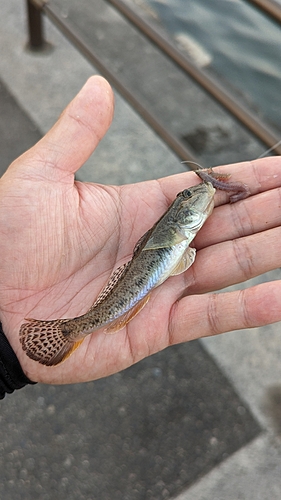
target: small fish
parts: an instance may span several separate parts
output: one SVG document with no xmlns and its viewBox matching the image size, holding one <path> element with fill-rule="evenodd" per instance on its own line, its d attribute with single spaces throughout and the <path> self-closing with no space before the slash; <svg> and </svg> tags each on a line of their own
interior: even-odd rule
<svg viewBox="0 0 281 500">
<path fill-rule="evenodd" d="M 72 353 L 83 341 L 86 336 L 99 329 L 104 328 L 106 333 L 113 333 L 123 328 L 145 305 L 148 301 L 152 290 L 160 285 L 169 277 L 183 273 L 193 264 L 197 251 L 189 246 L 213 210 L 216 187 L 223 183 L 226 190 L 226 176 L 219 177 L 210 170 L 205 171 L 201 170 L 196 173 L 205 181 L 198 185 L 185 189 L 179 193 L 173 203 L 160 219 L 142 236 L 135 246 L 131 260 L 117 269 L 112 275 L 109 281 L 87 313 L 72 319 L 42 320 L 30 319 L 20 327 L 20 340 L 23 349 L 30 358 L 48 366 L 57 365 L 69 357 Z M 245 192 L 245 187 L 241 188 L 241 183 L 235 183 L 235 190 L 232 185 L 228 191 Z"/>
</svg>

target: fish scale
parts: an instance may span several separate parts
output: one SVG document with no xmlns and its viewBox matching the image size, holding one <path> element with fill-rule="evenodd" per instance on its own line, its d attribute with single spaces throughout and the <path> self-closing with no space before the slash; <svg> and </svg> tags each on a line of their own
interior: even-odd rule
<svg viewBox="0 0 281 500">
<path fill-rule="evenodd" d="M 81 343 L 87 335 L 91 334 L 97 330 L 104 328 L 105 333 L 114 333 L 127 325 L 149 300 L 152 291 L 170 277 L 184 272 L 192 265 L 195 259 L 195 249 L 189 246 L 213 210 L 216 187 L 237 193 L 231 201 L 235 201 L 249 194 L 246 186 L 240 183 L 229 183 L 229 189 L 225 176 L 216 175 L 210 169 L 206 171 L 199 170 L 198 174 L 204 181 L 200 184 L 188 188 L 179 193 L 169 208 L 147 233 L 141 237 L 135 246 L 132 258 L 129 262 L 119 267 L 112 275 L 107 284 L 100 293 L 87 313 L 72 319 L 43 320 L 30 319 L 20 327 L 20 340 L 23 349 L 30 358 L 48 366 L 53 366 L 67 359 Z"/>
</svg>

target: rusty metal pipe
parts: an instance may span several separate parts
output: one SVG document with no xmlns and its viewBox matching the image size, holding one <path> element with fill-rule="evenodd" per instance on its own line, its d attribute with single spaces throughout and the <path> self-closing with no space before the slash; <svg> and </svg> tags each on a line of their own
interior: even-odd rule
<svg viewBox="0 0 281 500">
<path fill-rule="evenodd" d="M 261 121 L 222 86 L 205 72 L 197 67 L 170 42 L 155 28 L 147 21 L 139 16 L 121 0 L 105 0 L 112 5 L 129 21 L 135 26 L 151 41 L 167 55 L 182 69 L 188 74 L 205 90 L 257 137 L 263 141 L 267 146 L 271 147 L 278 143 L 280 137 L 268 126 Z M 281 146 L 279 145 L 273 148 L 276 154 L 281 154 Z M 263 0 L 256 0 L 261 2 Z"/>
<path fill-rule="evenodd" d="M 258 8 L 264 12 L 266 14 L 273 18 L 273 20 L 279 23 L 281 23 L 281 7 L 280 3 L 279 3 L 274 0 L 247 0 L 248 2 L 253 4 Z"/>
<path fill-rule="evenodd" d="M 43 5 L 43 11 L 48 17 L 75 46 L 101 73 L 115 88 L 122 96 L 127 101 L 173 151 L 183 160 L 197 161 L 192 151 L 181 141 L 164 127 L 156 117 L 152 115 L 130 91 L 123 84 L 102 62 L 93 52 L 92 48 L 84 41 L 74 27 L 69 22 L 61 18 L 60 14 L 55 7 L 48 4 Z"/>
<path fill-rule="evenodd" d="M 266 125 L 260 120 L 249 110 L 248 110 L 224 88 L 216 81 L 203 71 L 198 68 L 172 44 L 166 39 L 151 25 L 139 16 L 121 0 L 106 0 L 111 4 L 148 38 L 151 41 L 167 55 L 182 69 L 188 74 L 226 109 L 257 137 L 273 150 L 277 154 L 281 154 L 281 146 L 279 142 L 279 137 L 270 127 Z M 29 0 L 29 3 L 41 6 L 42 10 L 93 65 L 97 67 L 101 72 L 112 84 L 121 95 L 125 98 L 156 132 L 174 151 L 180 158 L 195 161 L 193 153 L 175 136 L 166 129 L 140 102 L 102 62 L 93 52 L 90 46 L 84 41 L 76 30 L 66 20 L 61 18 L 60 14 L 55 7 L 45 2 L 45 0 Z"/>
</svg>

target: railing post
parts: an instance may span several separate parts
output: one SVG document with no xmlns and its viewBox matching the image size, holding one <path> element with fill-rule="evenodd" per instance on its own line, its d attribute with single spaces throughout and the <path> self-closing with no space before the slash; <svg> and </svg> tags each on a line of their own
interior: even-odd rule
<svg viewBox="0 0 281 500">
<path fill-rule="evenodd" d="M 27 46 L 31 50 L 44 50 L 46 43 L 44 39 L 43 28 L 42 11 L 40 3 L 38 1 L 38 5 L 30 0 L 26 0 L 27 4 L 28 28 L 29 38 Z"/>
</svg>

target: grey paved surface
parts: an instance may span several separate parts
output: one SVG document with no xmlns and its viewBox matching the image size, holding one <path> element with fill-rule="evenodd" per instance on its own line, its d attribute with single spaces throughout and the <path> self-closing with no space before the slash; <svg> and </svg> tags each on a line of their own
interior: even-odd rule
<svg viewBox="0 0 281 500">
<path fill-rule="evenodd" d="M 18 105 L 8 91 L 4 84 L 0 82 L 0 107 L 1 111 L 0 128 L 0 147 L 1 155 L 0 174 L 2 175 L 13 160 L 19 156 L 36 142 L 40 139 L 41 135 L 37 127 L 28 117 Z"/>
<path fill-rule="evenodd" d="M 281 495 L 281 440 L 280 417 L 281 409 L 280 324 L 247 332 L 238 332 L 169 349 L 121 373 L 100 381 L 76 386 L 50 387 L 39 385 L 27 388 L 5 399 L 1 404 L 0 498 L 7 499 L 147 499 L 176 498 L 180 500 L 196 500 L 279 499 Z M 25 51 L 25 33 L 23 4 L 17 0 L 1 0 L 2 24 L 0 38 L 0 70 L 1 92 L 0 141 L 2 168 L 48 130 L 63 108 L 83 84 L 93 70 L 53 27 L 47 24 L 48 39 L 53 43 L 53 52 L 39 56 Z M 183 170 L 177 159 L 126 104 L 116 95 L 116 114 L 111 130 L 94 155 L 79 172 L 80 179 L 102 182 L 132 182 L 165 175 Z M 178 124 L 181 133 L 196 133 L 198 123 L 205 123 L 206 112 L 210 132 L 228 123 L 230 134 L 221 138 L 229 154 L 226 158 L 225 147 L 209 144 L 205 160 L 216 157 L 212 163 L 235 160 L 235 147 L 229 147 L 226 137 L 239 138 L 236 148 L 244 144 L 243 159 L 260 154 L 262 146 L 247 139 L 243 133 L 220 116 L 192 88 L 197 107 L 189 106 L 188 129 Z M 119 17 L 102 3 L 98 2 L 96 19 L 99 40 L 106 40 L 107 29 L 122 42 L 121 34 L 124 29 Z M 162 89 L 159 106 L 173 111 L 175 103 L 170 104 L 170 94 Z M 117 69 L 123 65 L 117 58 L 125 50 L 114 41 L 119 50 L 113 54 Z M 63 4 L 63 15 L 70 15 L 75 2 L 70 1 Z M 140 43 L 128 39 L 124 32 L 125 43 L 130 44 L 132 56 Z M 281 272 L 277 271 L 255 280 L 278 278 Z M 162 77 L 167 71 L 161 64 L 153 62 Z M 139 73 L 131 84 L 142 90 Z M 185 91 L 177 80 L 178 95 Z M 80 5 L 87 12 L 88 3 L 83 0 Z M 149 88 L 153 80 L 159 77 L 150 75 Z M 173 115 L 163 115 L 168 121 Z M 79 15 L 75 22 L 81 22 Z"/>
<path fill-rule="evenodd" d="M 41 386 L 29 387 L 5 399 L 1 404 L 1 420 L 0 497 L 4 499 L 35 499 L 39 493 L 41 499 L 88 499 L 111 500 L 168 499 L 196 480 L 260 433 L 261 429 L 216 365 L 196 341 L 157 354 L 120 373 L 105 379 L 83 385 L 54 387 Z"/>
<path fill-rule="evenodd" d="M 0 498 L 55 498 L 58 494 L 61 499 L 91 498 L 104 499 L 146 499 L 168 498 L 193 482 L 261 432 L 261 428 L 216 365 L 197 341 L 184 345 L 175 347 L 141 362 L 120 374 L 89 384 L 65 387 L 50 387 L 44 386 L 28 387 L 1 402 L 2 451 L 0 462 Z M 0 101 L 1 119 L 0 148 L 3 168 L 40 138 L 40 132 L 1 83 Z"/>
</svg>

